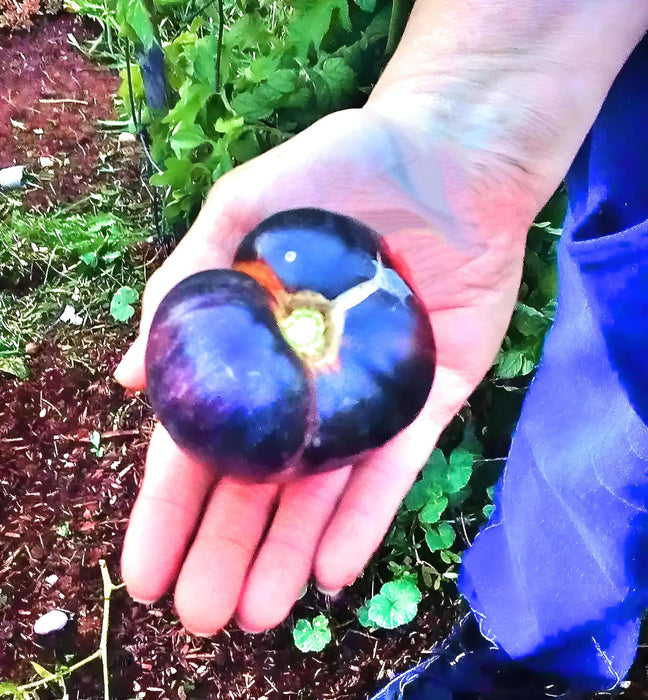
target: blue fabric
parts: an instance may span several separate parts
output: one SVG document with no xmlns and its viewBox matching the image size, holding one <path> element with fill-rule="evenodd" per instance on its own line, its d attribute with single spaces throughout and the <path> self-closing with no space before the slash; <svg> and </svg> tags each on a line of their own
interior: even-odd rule
<svg viewBox="0 0 648 700">
<path fill-rule="evenodd" d="M 508 653 L 540 671 L 559 672 L 581 688 L 598 689 L 613 688 L 627 673 L 635 656 L 640 619 L 648 603 L 648 249 L 648 40 L 644 38 L 620 73 L 567 178 L 569 209 L 559 252 L 559 296 L 556 320 L 546 342 L 541 365 L 527 396 L 503 477 L 497 489 L 495 512 L 464 557 L 459 588 L 479 618 L 482 631 Z"/>
</svg>

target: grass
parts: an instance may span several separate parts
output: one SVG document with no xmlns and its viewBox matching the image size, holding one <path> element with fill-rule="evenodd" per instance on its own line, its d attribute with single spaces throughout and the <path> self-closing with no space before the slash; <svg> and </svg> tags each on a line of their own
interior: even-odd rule
<svg viewBox="0 0 648 700">
<path fill-rule="evenodd" d="M 147 213 L 135 210 L 135 217 L 128 220 L 117 204 L 121 193 L 114 191 L 100 196 L 94 195 L 74 206 L 44 214 L 25 213 L 19 206 L 12 207 L 0 221 L 0 370 L 19 377 L 27 376 L 25 357 L 30 344 L 38 344 L 46 334 L 60 328 L 84 328 L 108 319 L 112 297 L 120 288 L 127 285 L 141 292 L 146 282 L 146 269 L 136 248 L 148 239 Z"/>
</svg>

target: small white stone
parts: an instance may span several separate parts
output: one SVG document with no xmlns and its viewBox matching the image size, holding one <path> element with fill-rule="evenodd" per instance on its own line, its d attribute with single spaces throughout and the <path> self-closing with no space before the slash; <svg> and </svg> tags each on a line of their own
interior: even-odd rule
<svg viewBox="0 0 648 700">
<path fill-rule="evenodd" d="M 34 624 L 34 633 L 38 635 L 45 635 L 62 630 L 66 625 L 69 619 L 66 613 L 60 610 L 53 610 L 38 618 Z"/>
<path fill-rule="evenodd" d="M 133 134 L 129 132 L 121 132 L 118 138 L 119 142 L 123 144 L 126 143 L 133 143 L 137 141 L 137 137 Z"/>
<path fill-rule="evenodd" d="M 0 188 L 14 188 L 22 186 L 24 174 L 24 166 L 14 166 L 6 168 L 0 169 Z"/>
<path fill-rule="evenodd" d="M 41 156 L 39 160 L 41 168 L 50 168 L 54 165 L 54 161 L 51 157 L 45 156 Z"/>
<path fill-rule="evenodd" d="M 52 575 L 46 577 L 44 582 L 50 586 L 52 586 L 58 581 L 58 577 L 56 574 L 52 574 Z"/>
<path fill-rule="evenodd" d="M 69 323 L 73 325 L 81 325 L 83 321 L 82 317 L 76 314 L 74 307 L 70 305 L 66 305 L 65 309 L 59 319 L 59 321 L 65 322 Z"/>
</svg>

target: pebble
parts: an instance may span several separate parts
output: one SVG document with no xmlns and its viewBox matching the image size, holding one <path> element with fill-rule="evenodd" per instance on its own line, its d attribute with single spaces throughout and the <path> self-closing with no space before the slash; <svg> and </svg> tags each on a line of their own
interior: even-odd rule
<svg viewBox="0 0 648 700">
<path fill-rule="evenodd" d="M 13 166 L 0 169 L 0 188 L 12 188 L 21 187 L 23 183 L 24 171 L 24 166 Z"/>
<path fill-rule="evenodd" d="M 67 614 L 60 610 L 53 610 L 38 618 L 35 622 L 33 627 L 35 635 L 45 635 L 60 631 L 65 627 L 69 619 Z"/>
</svg>

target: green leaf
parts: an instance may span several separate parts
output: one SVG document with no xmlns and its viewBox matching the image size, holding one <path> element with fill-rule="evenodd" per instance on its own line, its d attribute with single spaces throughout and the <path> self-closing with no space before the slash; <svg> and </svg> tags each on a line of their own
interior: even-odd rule
<svg viewBox="0 0 648 700">
<path fill-rule="evenodd" d="M 456 536 L 455 530 L 450 523 L 445 522 L 441 522 L 426 532 L 425 539 L 430 551 L 433 552 L 446 549 L 454 543 Z"/>
<path fill-rule="evenodd" d="M 419 513 L 419 518 L 422 523 L 434 523 L 438 521 L 441 515 L 448 505 L 448 499 L 444 496 L 434 498 L 430 499 L 424 507 Z"/>
<path fill-rule="evenodd" d="M 261 56 L 253 61 L 243 72 L 244 77 L 252 83 L 259 83 L 267 79 L 278 69 L 281 58 L 281 54 L 266 56 Z"/>
<path fill-rule="evenodd" d="M 368 604 L 368 618 L 382 628 L 392 629 L 407 623 L 414 619 L 418 611 L 418 604 L 421 599 L 421 593 L 412 577 L 407 577 L 384 584 L 381 588 L 380 593 L 372 597 Z"/>
<path fill-rule="evenodd" d="M 522 350 L 510 350 L 501 353 L 495 367 L 495 375 L 500 378 L 512 378 L 529 374 L 535 367 L 534 363 L 527 358 Z"/>
<path fill-rule="evenodd" d="M 330 98 L 334 104 L 354 90 L 356 83 L 356 76 L 354 72 L 345 62 L 342 58 L 335 57 L 326 59 L 321 66 L 320 73 L 330 94 Z"/>
<path fill-rule="evenodd" d="M 20 357 L 8 357 L 4 358 L 0 358 L 0 371 L 14 376 L 19 379 L 25 379 L 29 377 L 29 370 L 24 360 Z"/>
<path fill-rule="evenodd" d="M 297 18 L 293 22 L 289 28 L 289 39 L 295 46 L 300 55 L 305 58 L 311 46 L 318 52 L 325 36 L 331 27 L 334 15 L 338 17 L 341 26 L 347 31 L 352 31 L 347 0 L 302 0 L 296 9 Z"/>
<path fill-rule="evenodd" d="M 98 257 L 96 252 L 89 252 L 79 255 L 80 258 L 84 263 L 93 268 L 97 268 Z"/>
<path fill-rule="evenodd" d="M 550 324 L 550 320 L 542 313 L 534 308 L 526 305 L 522 303 L 518 303 L 513 318 L 513 324 L 522 335 L 526 337 L 536 337 L 543 336 Z"/>
<path fill-rule="evenodd" d="M 280 69 L 268 76 L 267 83 L 270 88 L 280 93 L 285 94 L 292 92 L 296 87 L 298 80 L 298 73 L 296 69 Z"/>
<path fill-rule="evenodd" d="M 39 676 L 44 679 L 50 679 L 53 674 L 45 668 L 36 662 L 32 660 L 31 663 L 34 669 Z"/>
<path fill-rule="evenodd" d="M 0 695 L 16 695 L 20 692 L 18 691 L 19 686 L 13 683 L 4 681 L 0 681 Z"/>
<path fill-rule="evenodd" d="M 449 463 L 440 449 L 435 449 L 423 470 L 423 478 L 436 486 L 445 494 L 452 494 L 461 490 L 467 483 L 472 473 L 474 455 L 463 448 L 457 448 L 451 454 Z"/>
<path fill-rule="evenodd" d="M 457 448 L 451 453 L 448 465 L 448 470 L 446 483 L 444 486 L 446 493 L 452 494 L 458 492 L 468 483 L 473 471 L 474 455 L 470 452 L 462 448 Z"/>
<path fill-rule="evenodd" d="M 181 158 L 186 152 L 191 151 L 209 140 L 200 126 L 194 123 L 189 123 L 182 121 L 176 125 L 171 134 L 169 141 L 171 147 L 177 157 Z"/>
<path fill-rule="evenodd" d="M 71 531 L 69 522 L 64 522 L 57 526 L 56 526 L 55 530 L 58 536 L 65 538 L 71 537 Z"/>
<path fill-rule="evenodd" d="M 132 304 L 138 300 L 139 296 L 137 291 L 131 287 L 123 286 L 113 295 L 110 307 L 110 313 L 118 322 L 125 322 L 131 318 L 134 314 L 134 309 Z"/>
<path fill-rule="evenodd" d="M 145 51 L 149 51 L 156 42 L 156 31 L 150 14 L 143 0 L 126 0 L 118 3 L 118 7 L 123 8 L 122 12 L 118 13 L 118 19 L 120 22 L 120 28 L 129 38 L 133 39 L 137 38 L 142 45 Z"/>
<path fill-rule="evenodd" d="M 298 620 L 293 631 L 293 639 L 296 646 L 303 652 L 318 652 L 324 649 L 331 639 L 331 633 L 328 619 L 323 615 L 319 615 L 313 619 L 312 623 L 305 619 Z"/>
<path fill-rule="evenodd" d="M 219 133 L 231 135 L 235 135 L 240 131 L 244 124 L 244 120 L 242 117 L 236 118 L 225 118 L 219 117 L 214 124 L 214 129 Z"/>
<path fill-rule="evenodd" d="M 235 96 L 232 100 L 232 107 L 238 115 L 249 121 L 255 121 L 269 117 L 273 114 L 275 107 L 275 100 L 282 94 L 265 83 L 252 90 L 246 91 Z"/>
<path fill-rule="evenodd" d="M 362 627 L 368 628 L 375 627 L 375 623 L 370 619 L 369 614 L 369 603 L 367 602 L 360 607 L 357 611 L 357 617 L 359 622 Z"/>
<path fill-rule="evenodd" d="M 374 12 L 376 7 L 377 0 L 354 0 L 360 9 L 366 12 Z"/>
<path fill-rule="evenodd" d="M 422 478 L 413 484 L 406 496 L 404 502 L 405 508 L 411 511 L 416 512 L 423 508 L 434 491 L 434 486 L 429 480 Z"/>
<path fill-rule="evenodd" d="M 188 46 L 185 53 L 190 64 L 190 73 L 196 83 L 204 84 L 214 91 L 216 84 L 216 59 L 218 47 L 218 40 L 216 36 L 208 35 L 197 40 L 193 46 Z"/>
</svg>

